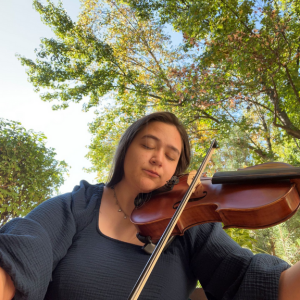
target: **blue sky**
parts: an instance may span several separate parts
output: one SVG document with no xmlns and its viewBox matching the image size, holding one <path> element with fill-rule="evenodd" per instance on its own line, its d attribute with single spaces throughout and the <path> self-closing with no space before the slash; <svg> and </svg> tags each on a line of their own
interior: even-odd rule
<svg viewBox="0 0 300 300">
<path fill-rule="evenodd" d="M 74 105 L 63 111 L 52 111 L 50 103 L 46 103 L 40 100 L 38 94 L 34 93 L 32 85 L 27 80 L 25 69 L 20 63 L 15 56 L 16 52 L 28 58 L 35 59 L 34 49 L 38 47 L 40 42 L 40 38 L 53 36 L 51 30 L 40 21 L 40 16 L 32 7 L 32 0 L 8 0 L 6 1 L 1 1 L 0 22 L 0 117 L 21 122 L 26 129 L 32 129 L 36 132 L 42 132 L 48 137 L 46 146 L 55 148 L 57 154 L 56 159 L 61 160 L 65 160 L 71 167 L 69 172 L 70 176 L 66 178 L 66 182 L 60 189 L 61 194 L 72 191 L 73 187 L 79 183 L 82 178 L 92 183 L 97 183 L 94 179 L 97 174 L 89 174 L 83 171 L 82 168 L 91 166 L 90 162 L 84 157 L 88 151 L 86 147 L 90 142 L 91 136 L 88 132 L 88 128 L 87 124 L 95 118 L 92 112 L 85 113 L 81 111 L 81 104 Z M 64 0 L 63 3 L 70 16 L 75 20 L 78 14 L 80 7 L 79 0 Z"/>
</svg>

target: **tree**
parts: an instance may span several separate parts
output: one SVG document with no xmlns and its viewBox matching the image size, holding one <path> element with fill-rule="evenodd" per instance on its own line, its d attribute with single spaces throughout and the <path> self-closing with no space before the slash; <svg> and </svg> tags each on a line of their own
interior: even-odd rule
<svg viewBox="0 0 300 300">
<path fill-rule="evenodd" d="M 287 262 L 292 265 L 300 260 L 300 241 L 299 237 L 300 233 L 300 211 L 298 210 L 294 216 L 285 222 L 273 227 L 265 229 L 251 231 L 250 235 L 254 239 L 253 246 L 252 250 L 256 253 L 267 253 L 281 258 Z"/>
<path fill-rule="evenodd" d="M 97 117 L 90 127 L 94 137 L 88 156 L 99 173 L 99 178 L 104 179 L 107 174 L 115 146 L 121 132 L 133 121 L 142 115 L 153 110 L 167 110 L 176 113 L 187 127 L 194 150 L 194 166 L 202 159 L 208 142 L 212 137 L 216 137 L 226 148 L 221 148 L 220 154 L 210 166 L 212 172 L 216 169 L 241 167 L 270 160 L 282 160 L 295 164 L 299 163 L 299 154 L 296 150 L 294 139 L 289 136 L 284 128 L 274 127 L 272 118 L 274 111 L 269 104 L 264 102 L 269 99 L 267 94 L 253 94 L 246 96 L 241 92 L 246 83 L 241 81 L 241 75 L 233 72 L 229 61 L 222 60 L 222 65 L 213 65 L 209 60 L 212 47 L 206 44 L 206 50 L 202 56 L 193 47 L 181 46 L 175 48 L 170 46 L 171 40 L 159 21 L 154 18 L 140 19 L 129 6 L 112 1 L 83 1 L 83 10 L 77 23 L 72 22 L 60 4 L 56 6 L 48 0 L 46 6 L 37 1 L 33 4 L 40 14 L 44 23 L 51 27 L 56 35 L 56 39 L 43 39 L 35 62 L 20 56 L 21 63 L 27 66 L 29 78 L 38 92 L 42 89 L 49 89 L 40 96 L 45 101 L 56 101 L 53 109 L 66 108 L 70 101 L 77 102 L 89 100 L 83 104 L 84 111 L 94 106 L 99 108 Z M 229 157 L 236 157 L 232 164 L 228 166 Z M 288 154 L 283 150 L 286 145 L 291 146 Z M 195 42 L 189 37 L 185 36 L 190 45 Z M 255 85 L 252 78 L 249 84 Z"/>
<path fill-rule="evenodd" d="M 125 1 L 131 5 L 142 19 L 150 19 L 158 14 L 161 23 L 171 22 L 175 29 L 183 33 L 187 48 L 200 49 L 197 60 L 202 70 L 209 70 L 212 74 L 211 78 L 215 84 L 214 95 L 227 112 L 233 123 L 240 128 L 240 132 L 255 133 L 249 136 L 240 139 L 240 143 L 249 148 L 262 159 L 278 159 L 278 142 L 273 143 L 284 135 L 284 141 L 289 140 L 289 144 L 299 153 L 300 122 L 299 106 L 300 102 L 299 59 L 299 33 L 300 29 L 299 14 L 299 6 L 297 1 L 242 1 L 230 0 L 200 1 L 191 0 L 185 1 L 130 0 Z M 297 155 L 290 153 L 289 159 L 291 163 L 298 163 Z M 256 126 L 248 126 L 252 121 Z M 248 118 L 251 113 L 254 118 Z M 216 77 L 216 70 L 219 72 Z"/>
<path fill-rule="evenodd" d="M 67 164 L 63 161 L 58 161 L 54 159 L 56 154 L 53 148 L 46 148 L 45 143 L 46 137 L 41 133 L 36 133 L 31 130 L 25 130 L 20 123 L 3 119 L 0 119 L 0 214 L 0 227 L 10 219 L 19 216 L 24 216 L 40 203 L 52 196 L 54 191 L 58 189 L 64 182 L 63 174 L 67 171 Z"/>
</svg>

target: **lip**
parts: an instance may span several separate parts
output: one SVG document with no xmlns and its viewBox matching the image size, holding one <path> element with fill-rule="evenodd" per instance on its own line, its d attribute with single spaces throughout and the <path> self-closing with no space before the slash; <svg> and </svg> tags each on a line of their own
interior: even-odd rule
<svg viewBox="0 0 300 300">
<path fill-rule="evenodd" d="M 156 178 L 160 176 L 155 172 L 149 170 L 145 170 L 144 168 L 144 170 L 149 176 L 156 177 Z"/>
</svg>

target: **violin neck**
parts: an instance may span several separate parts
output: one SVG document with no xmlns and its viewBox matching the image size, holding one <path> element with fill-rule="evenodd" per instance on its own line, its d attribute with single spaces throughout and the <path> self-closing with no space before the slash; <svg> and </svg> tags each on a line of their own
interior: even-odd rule
<svg viewBox="0 0 300 300">
<path fill-rule="evenodd" d="M 272 168 L 271 169 L 257 168 L 253 168 L 240 170 L 236 171 L 216 172 L 213 176 L 212 180 L 212 184 L 246 183 L 247 182 L 251 183 L 254 182 L 264 182 L 278 180 L 282 180 L 300 178 L 300 167 L 294 167 Z"/>
</svg>

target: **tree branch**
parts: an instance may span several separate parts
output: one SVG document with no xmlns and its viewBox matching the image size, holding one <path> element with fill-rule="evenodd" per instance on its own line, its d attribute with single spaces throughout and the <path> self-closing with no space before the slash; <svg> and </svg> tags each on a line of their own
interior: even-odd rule
<svg viewBox="0 0 300 300">
<path fill-rule="evenodd" d="M 298 149 L 300 150 L 300 147 L 296 139 L 294 138 L 293 138 L 295 142 Z"/>
<path fill-rule="evenodd" d="M 284 66 L 289 82 L 291 85 L 295 95 L 299 103 L 300 103 L 300 99 L 299 94 L 290 75 L 290 74 L 289 70 L 287 66 L 288 65 Z"/>
</svg>

